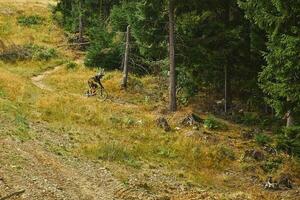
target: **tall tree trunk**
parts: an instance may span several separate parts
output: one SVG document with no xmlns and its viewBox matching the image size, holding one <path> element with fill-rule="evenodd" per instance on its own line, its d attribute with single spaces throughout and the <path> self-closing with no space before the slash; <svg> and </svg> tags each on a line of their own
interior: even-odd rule
<svg viewBox="0 0 300 200">
<path fill-rule="evenodd" d="M 224 112 L 227 113 L 228 111 L 229 104 L 228 100 L 229 102 L 228 95 L 228 66 L 227 62 L 224 66 Z"/>
<path fill-rule="evenodd" d="M 177 110 L 176 97 L 176 80 L 175 61 L 175 50 L 174 31 L 174 2 L 173 0 L 169 0 L 169 59 L 170 69 L 169 78 L 170 83 L 169 88 L 169 107 L 170 111 L 174 112 Z"/>
<path fill-rule="evenodd" d="M 290 127 L 294 125 L 294 119 L 291 111 L 288 111 L 287 116 L 287 122 L 286 127 Z"/>
<path fill-rule="evenodd" d="M 124 59 L 124 61 L 123 76 L 122 87 L 125 89 L 127 89 L 128 73 L 128 61 L 129 53 L 130 37 L 130 25 L 127 26 L 126 41 L 126 45 Z"/>
<path fill-rule="evenodd" d="M 81 0 L 79 0 L 78 4 L 79 20 L 79 28 L 78 26 L 79 30 L 79 39 L 78 37 L 79 42 L 83 42 L 83 20 L 82 18 L 83 14 Z"/>
<path fill-rule="evenodd" d="M 286 120 L 287 120 L 286 127 L 290 127 L 294 125 L 294 120 L 293 113 L 290 108 L 291 108 L 290 101 L 290 97 L 287 97 L 287 102 L 289 107 L 288 111 L 285 116 Z"/>
<path fill-rule="evenodd" d="M 246 51 L 246 58 L 248 67 L 251 67 L 248 69 L 251 69 L 252 65 L 251 49 L 251 42 L 252 44 L 251 38 L 251 34 L 252 30 L 250 21 L 246 21 L 245 29 L 246 33 L 246 36 L 245 41 L 247 46 Z"/>
<path fill-rule="evenodd" d="M 224 63 L 224 112 L 227 113 L 231 105 L 231 85 L 230 72 L 230 68 L 232 64 L 231 61 L 230 54 L 229 56 L 227 50 L 227 45 L 225 43 L 224 47 L 225 57 L 226 61 Z M 225 4 L 224 23 L 225 23 L 226 29 L 230 28 L 230 0 L 226 0 Z M 228 42 L 226 41 L 224 41 L 224 43 Z M 226 40 L 226 37 L 223 38 Z"/>
</svg>

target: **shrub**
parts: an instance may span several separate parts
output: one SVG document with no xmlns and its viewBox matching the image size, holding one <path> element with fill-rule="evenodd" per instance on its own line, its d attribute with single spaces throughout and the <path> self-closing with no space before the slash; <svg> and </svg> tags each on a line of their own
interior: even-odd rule
<svg viewBox="0 0 300 200">
<path fill-rule="evenodd" d="M 76 68 L 77 67 L 77 63 L 70 61 L 66 64 L 66 66 L 67 70 L 71 70 Z"/>
<path fill-rule="evenodd" d="M 287 127 L 283 129 L 283 131 L 286 137 L 290 138 L 291 139 L 295 139 L 300 136 L 300 126 L 295 126 L 291 127 Z"/>
<path fill-rule="evenodd" d="M 47 61 L 51 59 L 52 58 L 57 57 L 57 53 L 55 49 L 37 45 L 25 45 L 25 49 L 26 47 L 31 53 L 33 59 L 39 60 L 43 60 Z"/>
<path fill-rule="evenodd" d="M 295 127 L 284 128 L 283 130 L 278 136 L 276 140 L 276 143 L 277 149 L 282 150 L 290 154 L 300 157 L 300 128 L 299 126 L 295 126 Z"/>
<path fill-rule="evenodd" d="M 31 51 L 25 47 L 24 46 L 14 45 L 16 44 L 9 45 L 7 46 L 3 44 L 1 49 L 0 50 L 0 60 L 2 60 L 6 62 L 15 62 L 19 60 L 23 60 L 30 59 L 32 56 Z"/>
<path fill-rule="evenodd" d="M 208 118 L 204 120 L 204 127 L 210 129 L 214 130 L 219 129 L 227 129 L 227 126 L 223 123 L 219 121 L 214 117 L 213 116 L 209 116 Z"/>
<path fill-rule="evenodd" d="M 44 18 L 37 15 L 33 15 L 27 16 L 23 15 L 19 17 L 18 17 L 17 21 L 19 22 L 17 23 L 23 26 L 29 26 L 42 24 L 45 19 Z"/>
<path fill-rule="evenodd" d="M 56 53 L 55 49 L 51 48 L 49 49 L 44 49 L 41 51 L 40 52 L 36 52 L 36 58 L 39 60 L 45 60 L 47 61 L 54 57 L 56 57 Z"/>
<path fill-rule="evenodd" d="M 256 125 L 258 122 L 259 121 L 258 116 L 256 113 L 244 113 L 244 114 L 241 118 L 241 122 L 246 125 Z"/>
<path fill-rule="evenodd" d="M 62 12 L 58 11 L 52 13 L 54 14 L 52 15 L 53 19 L 54 20 L 61 26 L 63 26 L 64 21 Z"/>
<path fill-rule="evenodd" d="M 269 160 L 263 163 L 261 167 L 265 172 L 270 173 L 274 172 L 279 168 L 282 163 L 283 162 L 281 158 L 277 158 L 275 159 Z"/>
<path fill-rule="evenodd" d="M 271 142 L 272 142 L 272 141 L 271 137 L 265 134 L 257 134 L 256 136 L 255 134 L 255 139 L 256 143 L 262 146 L 263 146 Z"/>
</svg>

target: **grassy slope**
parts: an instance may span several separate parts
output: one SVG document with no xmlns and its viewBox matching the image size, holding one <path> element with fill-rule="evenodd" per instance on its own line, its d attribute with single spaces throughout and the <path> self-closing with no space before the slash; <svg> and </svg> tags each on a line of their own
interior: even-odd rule
<svg viewBox="0 0 300 200">
<path fill-rule="evenodd" d="M 281 195 L 289 195 L 277 192 L 273 193 L 262 190 L 261 185 L 256 181 L 263 180 L 269 175 L 261 169 L 262 162 L 243 162 L 239 159 L 248 147 L 259 148 L 253 141 L 242 141 L 240 134 L 242 127 L 226 122 L 228 130 L 213 131 L 202 129 L 199 137 L 195 136 L 189 137 L 185 136 L 193 129 L 183 127 L 179 130 L 165 133 L 155 125 L 155 119 L 162 114 L 158 111 L 164 104 L 161 93 L 166 91 L 160 86 L 162 81 L 155 77 L 131 78 L 129 92 L 121 91 L 119 87 L 121 76 L 120 72 L 111 72 L 107 73 L 104 84 L 111 97 L 109 101 L 102 103 L 92 98 L 86 98 L 82 95 L 86 88 L 86 80 L 96 71 L 86 69 L 80 65 L 76 69 L 69 70 L 65 68 L 46 78 L 45 82 L 55 88 L 55 92 L 49 92 L 43 91 L 33 86 L 30 79 L 33 75 L 38 74 L 52 67 L 63 60 L 73 59 L 72 54 L 67 50 L 61 50 L 59 58 L 48 61 L 27 61 L 12 63 L 5 63 L 0 61 L 0 115 L 1 123 L 7 131 L 0 138 L 13 138 L 25 142 L 32 140 L 36 137 L 28 125 L 29 122 L 47 122 L 47 129 L 54 132 L 62 132 L 70 137 L 69 146 L 51 145 L 50 150 L 59 155 L 82 157 L 87 157 L 92 160 L 102 160 L 111 168 L 115 175 L 126 183 L 133 176 L 140 177 L 141 173 L 153 177 L 152 172 L 146 169 L 159 169 L 163 175 L 173 176 L 189 185 L 200 185 L 227 198 L 242 193 L 252 199 L 273 199 Z M 11 14 L 0 14 L 0 39 L 8 43 L 12 41 L 17 44 L 25 44 L 29 42 L 50 47 L 54 47 L 64 41 L 62 31 L 54 25 L 48 12 L 44 11 L 46 6 L 29 4 L 24 7 L 0 2 L 0 11 L 8 9 Z M 16 22 L 17 16 L 30 14 L 35 13 L 46 18 L 43 25 L 28 27 L 18 26 Z M 295 181 L 299 183 L 299 167 L 294 160 L 285 155 L 280 155 L 284 162 L 273 175 L 277 175 L 283 172 L 288 172 L 297 176 Z M 192 109 L 186 107 L 175 114 L 167 115 L 173 128 L 179 125 L 182 118 Z M 11 163 L 18 162 L 21 166 L 29 163 L 13 159 L 6 162 Z M 154 192 L 161 192 L 159 187 L 164 186 L 159 184 L 150 189 Z M 203 118 L 208 117 L 200 113 Z M 249 179 L 254 176 L 254 180 Z"/>
</svg>

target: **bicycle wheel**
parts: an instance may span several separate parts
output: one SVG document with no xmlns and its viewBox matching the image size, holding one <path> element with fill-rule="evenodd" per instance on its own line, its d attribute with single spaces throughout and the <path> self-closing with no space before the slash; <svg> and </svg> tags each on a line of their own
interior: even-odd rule
<svg viewBox="0 0 300 200">
<path fill-rule="evenodd" d="M 98 91 L 98 95 L 97 96 L 100 101 L 104 101 L 108 98 L 108 94 L 106 90 L 104 89 L 99 89 Z"/>
</svg>

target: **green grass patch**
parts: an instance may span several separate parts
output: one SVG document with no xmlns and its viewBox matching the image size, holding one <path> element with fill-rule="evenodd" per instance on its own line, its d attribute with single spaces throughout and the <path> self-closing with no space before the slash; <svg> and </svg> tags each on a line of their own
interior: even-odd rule
<svg viewBox="0 0 300 200">
<path fill-rule="evenodd" d="M 31 15 L 27 16 L 23 15 L 21 17 L 20 15 L 17 19 L 18 24 L 22 26 L 28 26 L 39 25 L 43 24 L 43 23 L 45 20 L 46 19 L 42 17 L 37 15 Z"/>
<path fill-rule="evenodd" d="M 261 166 L 261 167 L 265 172 L 269 173 L 276 172 L 279 168 L 280 166 L 283 162 L 284 161 L 280 158 L 276 158 L 274 159 L 268 160 L 264 162 Z"/>
<path fill-rule="evenodd" d="M 0 87 L 0 98 L 4 98 L 6 96 L 4 90 L 3 92 L 3 88 Z"/>
<path fill-rule="evenodd" d="M 111 161 L 120 162 L 132 167 L 136 168 L 140 168 L 140 164 L 133 154 L 133 152 L 127 147 L 119 143 L 115 142 L 109 142 L 107 143 L 100 144 L 93 146 L 88 146 L 84 147 L 84 151 L 83 149 L 84 154 L 90 157 L 108 161 Z"/>
<path fill-rule="evenodd" d="M 255 134 L 255 139 L 256 143 L 262 146 L 263 146 L 272 142 L 272 138 L 269 136 L 265 134 L 257 134 L 256 136 Z"/>
<path fill-rule="evenodd" d="M 72 61 L 69 61 L 66 65 L 66 69 L 69 70 L 73 70 L 77 68 L 78 66 L 78 64 Z"/>
</svg>

